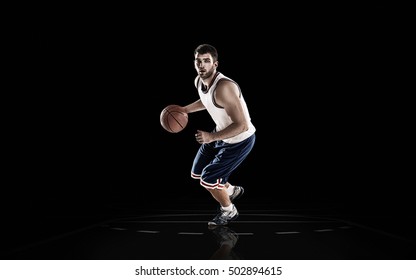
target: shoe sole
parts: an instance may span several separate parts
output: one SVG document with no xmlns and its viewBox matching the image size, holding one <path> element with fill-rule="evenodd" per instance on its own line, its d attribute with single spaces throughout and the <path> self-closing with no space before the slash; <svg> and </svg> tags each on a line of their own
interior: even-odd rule
<svg viewBox="0 0 416 280">
<path fill-rule="evenodd" d="M 241 197 L 244 193 L 244 188 L 241 187 L 241 191 L 240 192 L 237 196 L 232 199 L 230 199 L 231 201 L 232 202 Z"/>
</svg>

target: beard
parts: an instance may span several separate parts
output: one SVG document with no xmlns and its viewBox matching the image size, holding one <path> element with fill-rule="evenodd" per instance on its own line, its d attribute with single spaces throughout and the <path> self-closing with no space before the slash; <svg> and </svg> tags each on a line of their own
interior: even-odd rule
<svg viewBox="0 0 416 280">
<path fill-rule="evenodd" d="M 203 73 L 199 72 L 198 71 L 199 76 L 204 80 L 208 79 L 209 78 L 213 75 L 214 71 L 214 69 L 210 69 L 209 71 L 201 72 Z"/>
</svg>

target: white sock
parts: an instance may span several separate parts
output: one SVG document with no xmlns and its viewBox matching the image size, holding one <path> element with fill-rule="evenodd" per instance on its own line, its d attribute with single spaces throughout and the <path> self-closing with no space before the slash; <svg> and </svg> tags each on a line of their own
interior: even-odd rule
<svg viewBox="0 0 416 280">
<path fill-rule="evenodd" d="M 229 185 L 229 186 L 226 190 L 228 194 L 228 195 L 232 195 L 234 191 L 234 186 L 230 184 Z"/>
<path fill-rule="evenodd" d="M 230 206 L 225 207 L 221 206 L 221 209 L 224 211 L 232 211 L 233 207 L 233 204 L 228 205 Z"/>
</svg>

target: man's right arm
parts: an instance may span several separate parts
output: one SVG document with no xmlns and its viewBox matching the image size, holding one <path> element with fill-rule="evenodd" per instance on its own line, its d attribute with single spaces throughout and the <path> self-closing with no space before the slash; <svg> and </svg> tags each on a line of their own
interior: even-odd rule
<svg viewBox="0 0 416 280">
<path fill-rule="evenodd" d="M 183 107 L 186 113 L 191 113 L 199 111 L 206 109 L 204 105 L 203 104 L 200 99 Z"/>
</svg>

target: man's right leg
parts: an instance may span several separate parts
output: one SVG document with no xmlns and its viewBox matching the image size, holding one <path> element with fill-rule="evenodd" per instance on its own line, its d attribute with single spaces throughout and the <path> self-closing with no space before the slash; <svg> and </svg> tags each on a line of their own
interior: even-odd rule
<svg viewBox="0 0 416 280">
<path fill-rule="evenodd" d="M 207 189 L 218 203 L 220 204 L 220 211 L 218 215 L 212 220 L 207 224 L 210 226 L 217 226 L 226 225 L 231 221 L 236 219 L 239 215 L 237 209 L 230 199 L 226 189 L 224 188 L 219 189 L 217 188 L 211 189 Z"/>
</svg>

